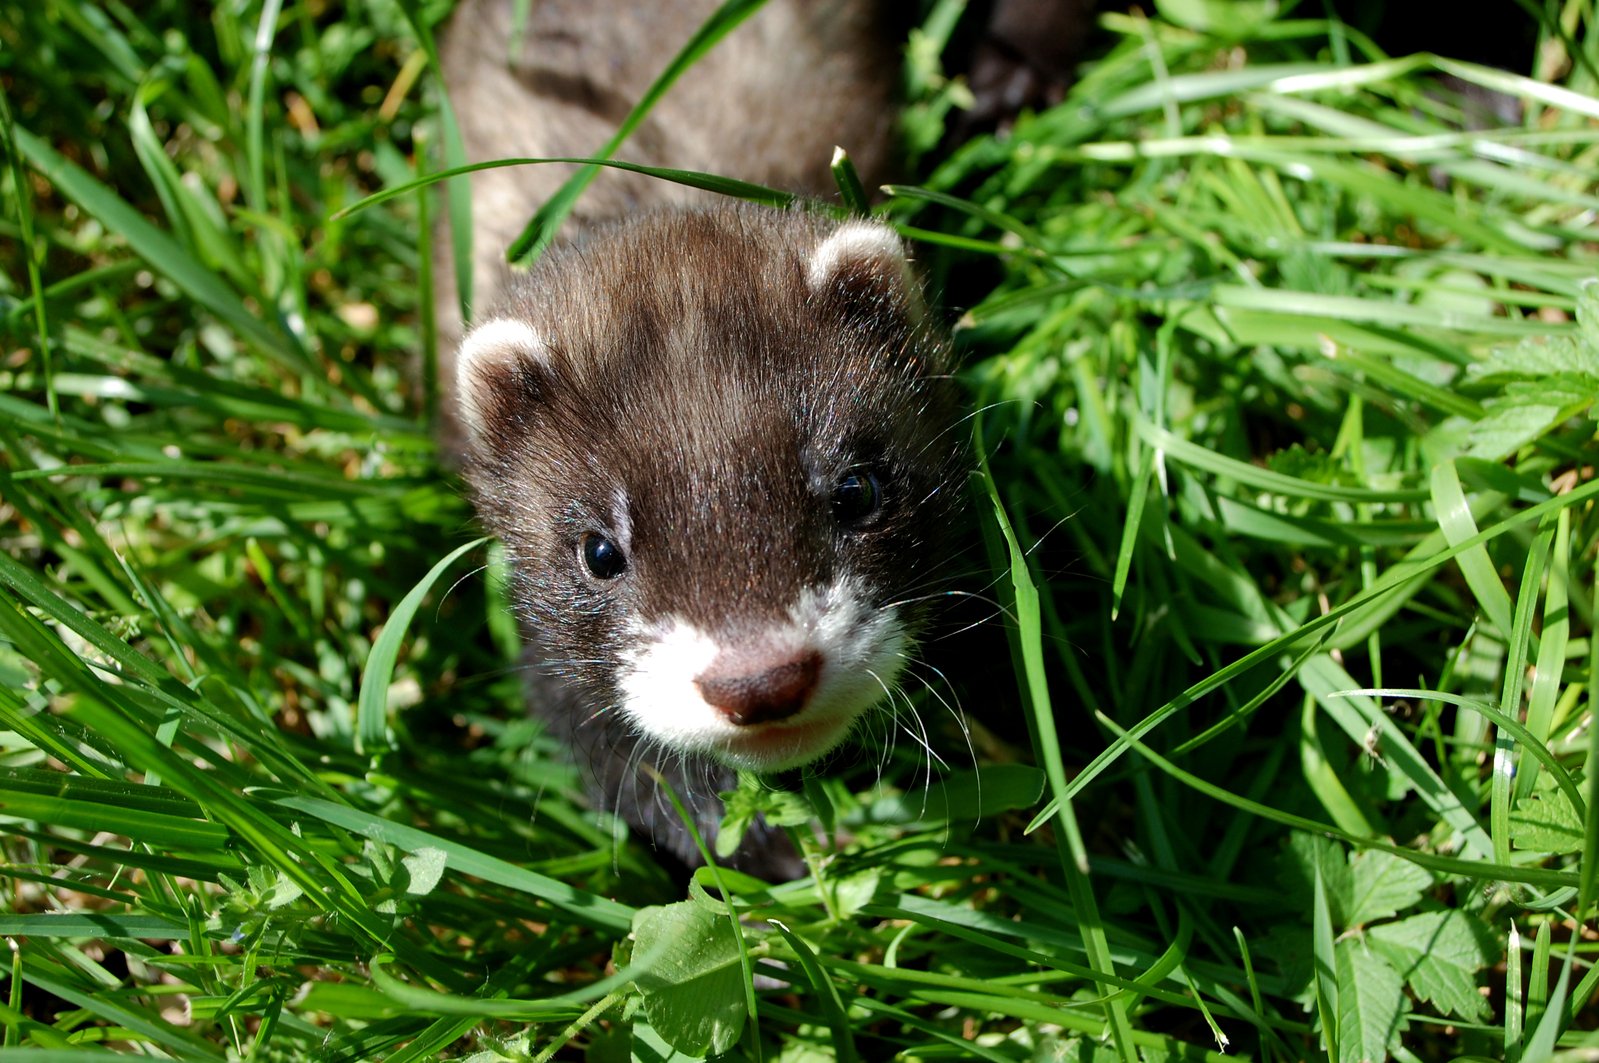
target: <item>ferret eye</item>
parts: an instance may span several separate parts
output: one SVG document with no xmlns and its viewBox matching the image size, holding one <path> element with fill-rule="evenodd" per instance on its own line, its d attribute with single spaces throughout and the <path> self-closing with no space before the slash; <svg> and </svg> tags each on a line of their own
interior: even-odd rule
<svg viewBox="0 0 1599 1063">
<path fill-rule="evenodd" d="M 841 477 L 834 487 L 831 500 L 834 518 L 843 527 L 856 527 L 864 524 L 880 511 L 882 504 L 882 494 L 879 482 L 875 474 L 868 469 L 852 470 Z"/>
<path fill-rule="evenodd" d="M 579 543 L 579 553 L 585 566 L 596 579 L 611 580 L 622 574 L 627 566 L 626 559 L 620 547 L 603 535 L 595 532 L 586 532 Z"/>
</svg>

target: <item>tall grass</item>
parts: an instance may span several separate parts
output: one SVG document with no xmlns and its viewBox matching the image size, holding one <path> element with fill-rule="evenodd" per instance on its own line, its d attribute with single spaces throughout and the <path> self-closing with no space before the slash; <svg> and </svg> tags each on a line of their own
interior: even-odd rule
<svg viewBox="0 0 1599 1063">
<path fill-rule="evenodd" d="M 1588 3 L 1548 6 L 1536 70 L 1509 73 L 1425 55 L 1390 57 L 1348 26 L 1240 5 L 1168 6 L 1175 21 L 1104 15 L 1098 56 L 1062 105 L 962 147 L 887 201 L 958 317 L 984 467 L 973 483 L 994 573 L 958 590 L 997 597 L 1015 674 L 929 658 L 962 679 L 925 695 L 928 721 L 954 696 L 981 734 L 1016 700 L 1033 747 L 1021 765 L 1001 736 L 927 783 L 925 755 L 902 747 L 807 781 L 802 793 L 740 796 L 796 823 L 814 875 L 778 886 L 704 870 L 684 894 L 644 847 L 583 808 L 573 771 L 523 714 L 494 546 L 477 542 L 459 487 L 439 471 L 423 414 L 430 192 L 409 192 L 352 214 L 342 209 L 437 169 L 434 80 L 413 28 L 440 18 L 439 4 L 0 2 L 0 262 L 0 807 L 8 964 L 0 1059 L 66 1060 L 129 1052 L 180 1059 L 691 1058 L 713 1050 L 763 1059 L 1586 1059 L 1599 1050 L 1595 924 L 1599 735 L 1594 723 L 1599 357 L 1599 87 Z M 925 149 L 961 90 L 937 65 L 954 4 L 938 4 L 912 50 L 913 128 Z M 1478 89 L 1517 103 L 1515 121 L 1477 129 Z"/>
</svg>

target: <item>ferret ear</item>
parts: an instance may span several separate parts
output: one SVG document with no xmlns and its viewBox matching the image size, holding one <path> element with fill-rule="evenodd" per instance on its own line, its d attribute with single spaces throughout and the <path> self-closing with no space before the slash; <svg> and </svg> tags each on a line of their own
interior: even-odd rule
<svg viewBox="0 0 1599 1063">
<path fill-rule="evenodd" d="M 549 345 L 532 326 L 517 319 L 491 319 L 471 329 L 462 341 L 456 360 L 456 398 L 458 413 L 473 443 L 495 448 L 519 434 L 514 429 L 545 393 Z"/>
<path fill-rule="evenodd" d="M 921 290 L 901 240 L 888 226 L 875 222 L 853 219 L 840 225 L 815 248 L 808 266 L 807 281 L 814 298 L 838 302 L 850 312 L 881 325 L 912 325 L 920 321 L 924 312 Z"/>
</svg>

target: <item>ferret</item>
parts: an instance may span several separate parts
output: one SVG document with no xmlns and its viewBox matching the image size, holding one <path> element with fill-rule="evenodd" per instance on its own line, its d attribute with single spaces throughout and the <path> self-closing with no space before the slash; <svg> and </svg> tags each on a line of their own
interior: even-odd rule
<svg viewBox="0 0 1599 1063">
<path fill-rule="evenodd" d="M 894 696 L 948 548 L 963 472 L 948 345 L 927 321 L 898 238 L 880 224 L 742 207 L 649 214 L 600 229 L 549 255 L 467 334 L 455 361 L 470 480 L 482 519 L 507 545 L 515 606 L 531 647 L 533 706 L 590 768 L 597 797 L 686 863 L 697 862 L 692 840 L 657 791 L 653 768 L 691 803 L 711 839 L 721 814 L 713 796 L 734 782 L 729 769 L 771 772 L 809 764 L 838 746 L 874 706 Z M 758 834 L 735 862 L 747 868 L 798 870 L 785 846 Z"/>
<path fill-rule="evenodd" d="M 822 759 L 877 715 L 883 731 L 907 703 L 898 688 L 950 552 L 966 470 L 949 339 L 931 320 L 902 240 L 881 222 L 728 204 L 666 182 L 606 171 L 578 204 L 565 240 L 521 277 L 505 274 L 504 248 L 567 174 L 562 167 L 532 166 L 485 171 L 473 177 L 475 263 L 482 308 L 441 367 L 458 453 L 482 520 L 507 546 L 513 601 L 528 647 L 530 705 L 587 769 L 594 797 L 689 867 L 701 861 L 690 835 L 657 788 L 662 777 L 687 800 L 709 843 L 736 770 L 779 772 Z M 687 72 L 618 155 L 631 161 L 711 171 L 813 195 L 826 193 L 833 144 L 842 144 L 869 179 L 890 166 L 897 62 L 881 5 L 867 0 L 773 0 Z M 665 63 L 718 4 L 713 0 L 628 4 L 605 0 L 538 0 L 518 44 L 508 0 L 466 0 L 455 15 L 441 54 L 469 158 L 585 156 L 602 144 Z M 785 836 L 753 830 L 731 862 L 777 879 L 804 872 Z M 460 328 L 449 284 L 438 294 L 442 333 L 450 342 Z"/>
</svg>

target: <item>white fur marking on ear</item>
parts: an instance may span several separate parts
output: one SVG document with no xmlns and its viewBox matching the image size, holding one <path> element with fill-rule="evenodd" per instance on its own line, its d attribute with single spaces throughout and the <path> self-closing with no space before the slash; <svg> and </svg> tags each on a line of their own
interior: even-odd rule
<svg viewBox="0 0 1599 1063">
<path fill-rule="evenodd" d="M 491 385 L 479 375 L 486 364 L 520 358 L 542 361 L 547 357 L 547 346 L 537 331 L 525 322 L 513 319 L 499 318 L 489 320 L 473 328 L 462 341 L 456 360 L 456 393 L 459 412 L 463 421 L 474 436 L 479 434 L 483 426 L 482 407 L 479 401 L 478 389 Z"/>
<path fill-rule="evenodd" d="M 864 221 L 850 221 L 841 225 L 818 246 L 812 256 L 808 272 L 808 285 L 814 293 L 826 289 L 847 262 L 864 260 L 880 263 L 897 272 L 903 289 L 907 291 L 914 290 L 913 280 L 902 242 L 892 230 L 881 224 Z"/>
</svg>

